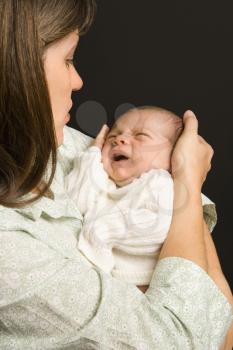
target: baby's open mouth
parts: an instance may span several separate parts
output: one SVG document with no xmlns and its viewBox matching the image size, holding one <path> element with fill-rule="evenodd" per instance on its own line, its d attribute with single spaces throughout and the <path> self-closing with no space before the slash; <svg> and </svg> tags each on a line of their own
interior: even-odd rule
<svg viewBox="0 0 233 350">
<path fill-rule="evenodd" d="M 116 161 L 127 160 L 130 158 L 122 154 L 116 154 L 113 156 L 113 160 Z"/>
</svg>

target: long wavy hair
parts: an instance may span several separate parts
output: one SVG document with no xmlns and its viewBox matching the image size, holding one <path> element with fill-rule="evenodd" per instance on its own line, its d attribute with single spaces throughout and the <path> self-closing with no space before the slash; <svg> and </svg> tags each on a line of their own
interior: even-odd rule
<svg viewBox="0 0 233 350">
<path fill-rule="evenodd" d="M 96 9 L 95 0 L 0 0 L 0 7 L 0 134 L 0 205 L 19 208 L 29 204 L 43 196 L 54 197 L 50 188 L 56 168 L 56 138 L 52 111 L 43 63 L 43 56 L 47 47 L 77 29 L 79 30 L 79 35 L 83 35 L 89 28 L 93 20 Z M 27 196 L 32 190 L 35 196 Z M 49 174 L 46 173 L 49 167 Z"/>
</svg>

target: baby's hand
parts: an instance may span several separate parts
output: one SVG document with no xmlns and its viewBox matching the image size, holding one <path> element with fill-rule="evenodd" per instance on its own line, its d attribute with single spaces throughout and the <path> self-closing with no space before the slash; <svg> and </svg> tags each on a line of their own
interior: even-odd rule
<svg viewBox="0 0 233 350">
<path fill-rule="evenodd" d="M 102 150 L 105 140 L 109 130 L 109 127 L 105 124 L 104 124 L 94 141 L 93 140 L 92 146 L 96 146 L 97 147 L 101 149 L 99 150 Z"/>
</svg>

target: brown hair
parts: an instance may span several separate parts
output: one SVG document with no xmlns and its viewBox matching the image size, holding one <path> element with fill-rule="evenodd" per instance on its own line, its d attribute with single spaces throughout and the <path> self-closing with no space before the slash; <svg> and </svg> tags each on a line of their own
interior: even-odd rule
<svg viewBox="0 0 233 350">
<path fill-rule="evenodd" d="M 0 0 L 0 7 L 0 128 L 0 205 L 8 207 L 22 207 L 38 199 L 44 195 L 53 196 L 50 188 L 56 168 L 56 152 L 57 146 L 52 111 L 43 63 L 43 55 L 48 45 L 60 39 L 77 29 L 79 30 L 79 35 L 83 35 L 89 28 L 93 20 L 96 8 L 95 0 Z M 28 199 L 27 194 L 37 188 L 37 194 L 32 198 Z"/>
</svg>

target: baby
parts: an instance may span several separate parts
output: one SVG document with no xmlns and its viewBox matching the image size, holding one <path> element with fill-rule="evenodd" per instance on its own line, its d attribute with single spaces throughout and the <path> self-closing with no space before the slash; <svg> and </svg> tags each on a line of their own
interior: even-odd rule
<svg viewBox="0 0 233 350">
<path fill-rule="evenodd" d="M 74 168 L 68 176 L 67 183 L 67 189 L 71 197 L 75 200 L 80 211 L 84 217 L 84 224 L 79 239 L 78 247 L 91 263 L 117 278 L 125 280 L 136 285 L 143 291 L 150 282 L 161 247 L 168 233 L 172 217 L 173 207 L 173 181 L 171 175 L 171 155 L 175 144 L 183 128 L 182 119 L 171 112 L 164 109 L 152 106 L 146 106 L 131 109 L 118 118 L 106 137 L 106 129 L 102 128 L 93 145 L 75 161 Z M 204 216 L 211 231 L 216 222 L 215 205 L 202 194 Z"/>
</svg>

